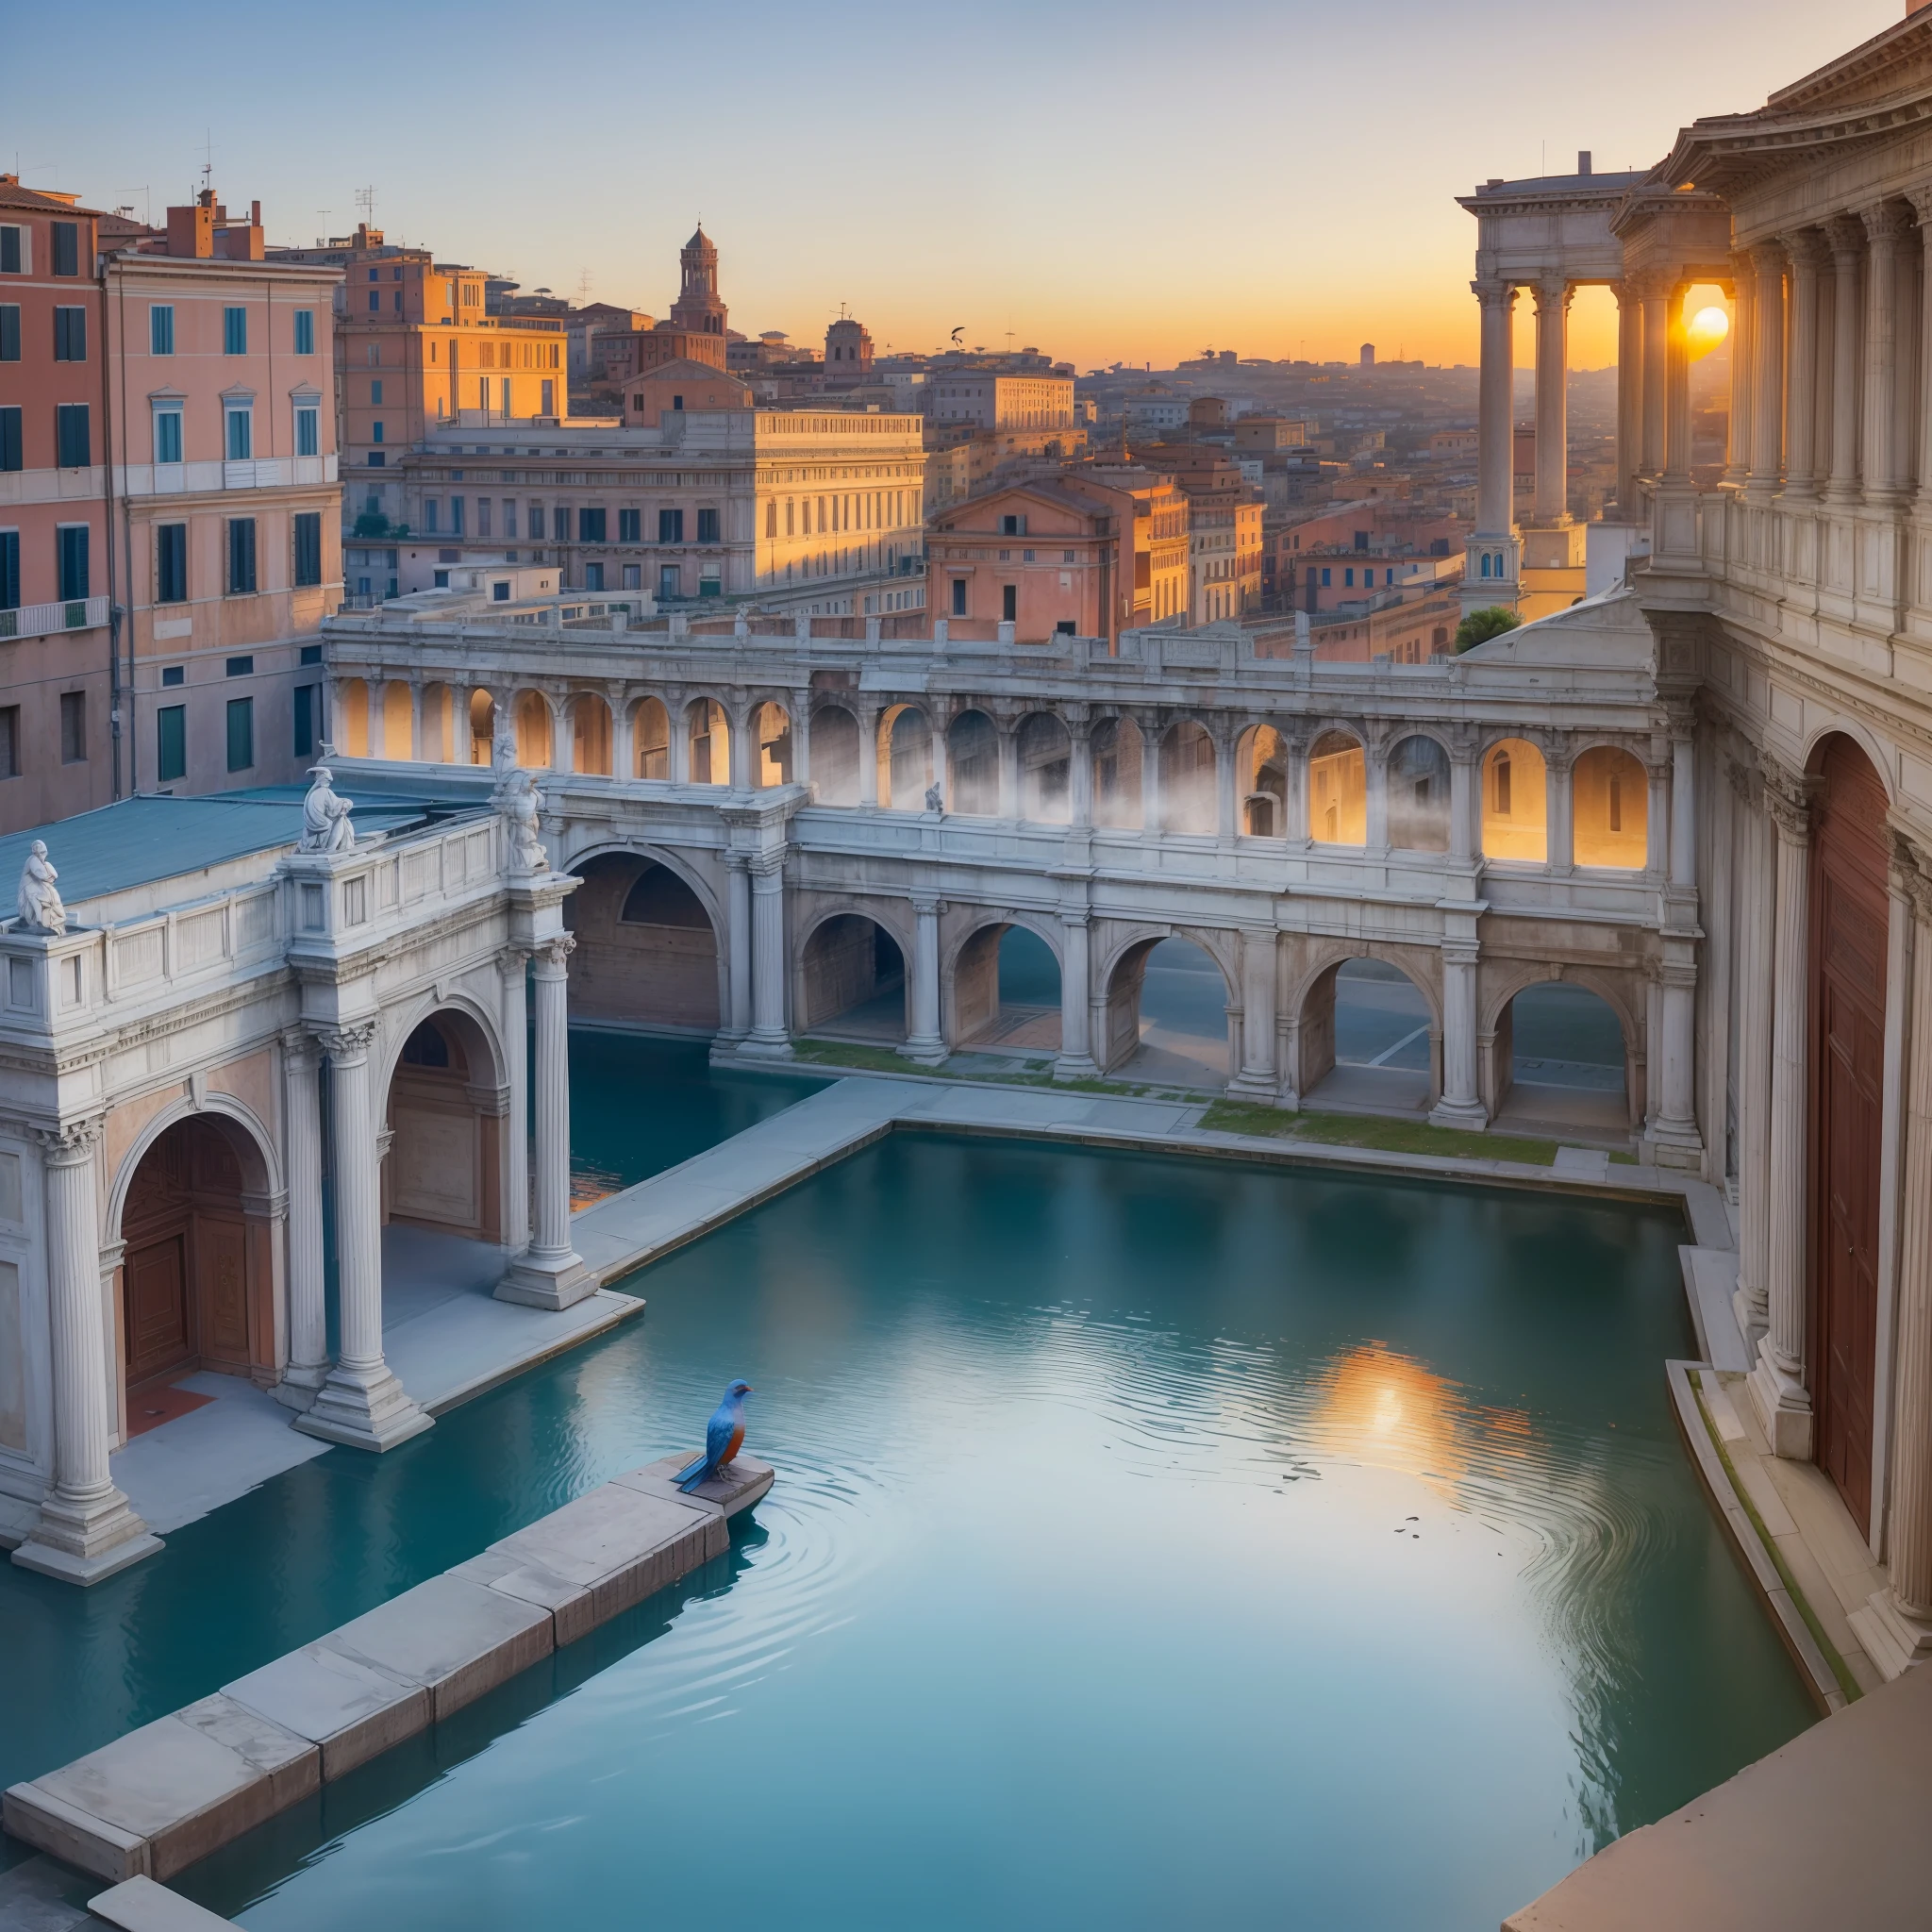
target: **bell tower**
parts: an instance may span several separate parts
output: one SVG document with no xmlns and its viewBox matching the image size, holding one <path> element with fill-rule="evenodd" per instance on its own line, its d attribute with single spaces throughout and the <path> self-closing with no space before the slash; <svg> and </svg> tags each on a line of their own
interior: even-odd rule
<svg viewBox="0 0 1932 1932">
<path fill-rule="evenodd" d="M 680 252 L 681 278 L 680 294 L 669 312 L 671 325 L 677 329 L 723 337 L 726 330 L 727 310 L 718 294 L 718 252 L 700 225 Z"/>
</svg>

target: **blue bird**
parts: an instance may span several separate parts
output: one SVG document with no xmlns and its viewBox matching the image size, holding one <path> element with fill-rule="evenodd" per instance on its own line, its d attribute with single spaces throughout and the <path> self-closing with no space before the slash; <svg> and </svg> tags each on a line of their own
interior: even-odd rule
<svg viewBox="0 0 1932 1932">
<path fill-rule="evenodd" d="M 682 1491 L 691 1492 L 733 1460 L 744 1441 L 743 1397 L 753 1391 L 750 1385 L 740 1378 L 731 1382 L 707 1426 L 705 1452 L 674 1478 Z"/>
</svg>

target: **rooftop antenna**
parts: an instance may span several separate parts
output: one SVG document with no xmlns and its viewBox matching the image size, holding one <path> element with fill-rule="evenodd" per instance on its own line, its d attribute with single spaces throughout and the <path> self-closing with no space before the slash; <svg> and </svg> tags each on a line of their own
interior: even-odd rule
<svg viewBox="0 0 1932 1932">
<path fill-rule="evenodd" d="M 145 185 L 139 189 L 130 188 L 113 191 L 117 194 L 125 193 L 130 195 L 140 192 L 143 196 L 143 225 L 151 225 L 151 188 Z M 126 208 L 125 211 L 131 218 L 132 210 L 131 205 Z"/>
<path fill-rule="evenodd" d="M 581 298 L 590 295 L 592 284 L 591 273 L 587 265 L 581 270 L 578 281 L 578 293 Z"/>
<path fill-rule="evenodd" d="M 204 150 L 205 158 L 202 173 L 204 189 L 211 190 L 212 175 L 212 152 L 211 128 L 206 128 L 205 133 Z"/>
<path fill-rule="evenodd" d="M 358 211 L 362 215 L 364 225 L 373 225 L 375 209 L 377 192 L 374 185 L 370 184 L 354 192 L 354 198 Z"/>
</svg>

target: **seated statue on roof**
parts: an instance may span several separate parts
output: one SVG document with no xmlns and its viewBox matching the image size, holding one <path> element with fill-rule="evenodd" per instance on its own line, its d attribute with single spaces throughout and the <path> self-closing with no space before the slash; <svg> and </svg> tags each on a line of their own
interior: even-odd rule
<svg viewBox="0 0 1932 1932">
<path fill-rule="evenodd" d="M 354 849 L 358 839 L 350 821 L 353 802 L 333 792 L 331 772 L 324 765 L 311 768 L 312 784 L 303 802 L 303 828 L 297 849 L 303 852 L 332 853 Z"/>
<path fill-rule="evenodd" d="M 64 937 L 67 929 L 67 914 L 56 884 L 58 874 L 48 857 L 48 848 L 43 841 L 33 841 L 19 883 L 17 905 L 20 927 L 25 931 Z"/>
</svg>

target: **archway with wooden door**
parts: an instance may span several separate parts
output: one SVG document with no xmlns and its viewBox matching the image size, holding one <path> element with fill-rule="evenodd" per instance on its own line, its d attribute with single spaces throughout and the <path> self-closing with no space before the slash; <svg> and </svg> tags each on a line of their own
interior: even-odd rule
<svg viewBox="0 0 1932 1932">
<path fill-rule="evenodd" d="M 278 1374 L 273 1190 L 266 1159 L 249 1127 L 219 1111 L 191 1114 L 171 1124 L 146 1147 L 128 1181 L 119 1218 L 123 1242 L 120 1334 L 128 1435 L 138 1435 L 211 1399 L 179 1385 L 199 1371 L 249 1376 L 267 1387 Z"/>
<path fill-rule="evenodd" d="M 1817 788 L 1810 858 L 1808 974 L 1809 1127 L 1807 1346 L 1817 1458 L 1862 1529 L 1871 1523 L 1877 1308 L 1879 1182 L 1889 916 L 1885 827 L 1890 800 L 1875 768 L 1852 740 L 1839 734 L 1822 741 L 1808 767 Z"/>
</svg>

